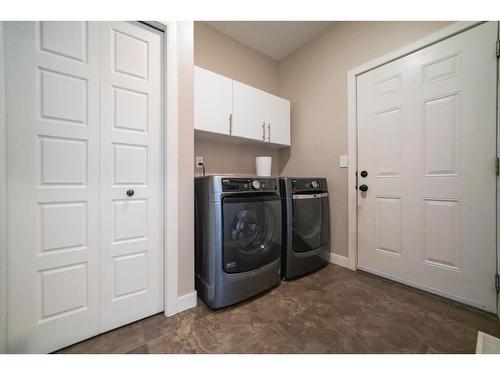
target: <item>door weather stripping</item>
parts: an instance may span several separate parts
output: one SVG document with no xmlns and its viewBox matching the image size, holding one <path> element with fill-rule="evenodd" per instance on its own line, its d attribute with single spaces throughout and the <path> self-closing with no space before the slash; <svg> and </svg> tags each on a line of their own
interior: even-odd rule
<svg viewBox="0 0 500 375">
<path fill-rule="evenodd" d="M 496 157 L 495 166 L 495 171 L 497 176 L 499 176 L 500 174 L 500 158 L 498 157 Z"/>
<path fill-rule="evenodd" d="M 496 48 L 496 56 L 499 57 L 500 57 L 500 38 L 498 41 L 497 39 Z"/>
<path fill-rule="evenodd" d="M 500 276 L 497 272 L 495 275 L 495 285 L 496 293 L 499 294 L 500 290 Z"/>
</svg>

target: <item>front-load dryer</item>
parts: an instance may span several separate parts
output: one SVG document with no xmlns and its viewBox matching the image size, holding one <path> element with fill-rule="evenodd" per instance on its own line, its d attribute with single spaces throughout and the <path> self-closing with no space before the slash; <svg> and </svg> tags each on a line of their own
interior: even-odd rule
<svg viewBox="0 0 500 375">
<path fill-rule="evenodd" d="M 283 211 L 282 265 L 281 274 L 284 280 L 293 279 L 315 271 L 328 264 L 327 258 L 330 251 L 330 222 L 329 199 L 326 178 L 301 178 L 281 177 L 280 182 L 280 189 Z"/>
<path fill-rule="evenodd" d="M 282 230 L 282 218 L 278 179 L 234 176 L 206 176 L 195 178 L 195 285 L 198 295 L 213 309 L 221 308 L 241 301 L 258 294 L 280 283 L 280 273 Z"/>
</svg>

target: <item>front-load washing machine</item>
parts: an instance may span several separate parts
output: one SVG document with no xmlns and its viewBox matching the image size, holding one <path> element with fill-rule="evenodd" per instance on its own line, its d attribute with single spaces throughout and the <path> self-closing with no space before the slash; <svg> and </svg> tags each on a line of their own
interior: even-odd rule
<svg viewBox="0 0 500 375">
<path fill-rule="evenodd" d="M 290 280 L 315 271 L 328 264 L 327 258 L 330 251 L 330 223 L 329 200 L 326 178 L 301 178 L 281 177 L 280 182 L 280 190 L 283 208 L 282 268 L 281 275 L 284 280 Z"/>
<path fill-rule="evenodd" d="M 279 182 L 277 178 L 264 178 L 233 176 L 205 176 L 195 178 L 195 286 L 199 296 L 213 309 L 221 308 L 236 303 L 260 293 L 280 283 L 280 274 L 282 227 L 281 205 L 279 191 Z"/>
</svg>

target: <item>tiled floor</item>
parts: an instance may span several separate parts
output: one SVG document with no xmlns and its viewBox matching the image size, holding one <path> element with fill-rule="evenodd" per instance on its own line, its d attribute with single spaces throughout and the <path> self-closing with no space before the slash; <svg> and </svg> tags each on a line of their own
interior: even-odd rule
<svg viewBox="0 0 500 375">
<path fill-rule="evenodd" d="M 64 349 L 61 353 L 474 353 L 478 329 L 500 338 L 500 323 L 495 316 L 477 311 L 434 296 L 362 273 L 351 271 L 332 264 L 314 274 L 291 282 L 286 282 L 261 296 L 227 309 L 212 312 L 200 301 L 197 307 L 169 318 L 159 314 L 109 332 Z"/>
</svg>

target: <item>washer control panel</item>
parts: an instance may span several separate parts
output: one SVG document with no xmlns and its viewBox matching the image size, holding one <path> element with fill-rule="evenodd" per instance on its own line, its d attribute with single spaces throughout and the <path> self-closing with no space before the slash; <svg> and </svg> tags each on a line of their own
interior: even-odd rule
<svg viewBox="0 0 500 375">
<path fill-rule="evenodd" d="M 277 191 L 278 185 L 276 179 L 268 178 L 222 178 L 222 192 L 240 192 L 263 191 Z"/>
</svg>

